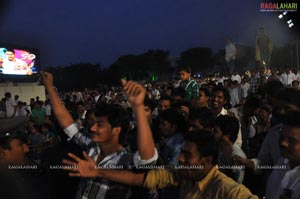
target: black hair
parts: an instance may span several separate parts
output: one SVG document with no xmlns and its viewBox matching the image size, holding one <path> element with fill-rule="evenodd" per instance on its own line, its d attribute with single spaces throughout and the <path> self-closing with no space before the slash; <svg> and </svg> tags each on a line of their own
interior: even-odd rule
<svg viewBox="0 0 300 199">
<path fill-rule="evenodd" d="M 151 99 L 149 97 L 145 97 L 144 102 L 144 106 L 146 106 L 150 108 L 152 112 L 154 110 L 155 106 L 155 102 Z"/>
<path fill-rule="evenodd" d="M 227 103 L 231 102 L 230 101 L 230 95 L 228 89 L 223 86 L 215 86 L 212 91 L 212 93 L 219 91 L 223 93 L 225 100 L 227 100 Z"/>
<path fill-rule="evenodd" d="M 210 109 L 206 107 L 200 107 L 202 108 L 193 109 L 190 111 L 189 120 L 198 120 L 203 127 L 204 128 L 210 128 L 210 129 L 214 127 L 215 126 L 216 118 L 216 114 Z"/>
<path fill-rule="evenodd" d="M 286 125 L 294 127 L 296 127 L 300 128 L 300 111 L 298 110 L 290 110 L 292 111 L 288 111 L 285 115 L 285 117 L 283 117 L 283 124 Z"/>
<path fill-rule="evenodd" d="M 184 71 L 188 73 L 191 73 L 191 67 L 187 66 L 182 66 L 178 68 L 178 71 Z"/>
<path fill-rule="evenodd" d="M 184 133 L 186 130 L 187 125 L 185 119 L 183 115 L 179 113 L 180 112 L 173 108 L 171 108 L 163 111 L 159 114 L 159 118 L 160 120 L 169 122 L 172 125 L 176 125 L 177 127 L 177 131 L 180 132 Z"/>
<path fill-rule="evenodd" d="M 1 133 L 0 131 L 0 148 L 4 149 L 5 150 L 10 150 L 11 148 L 11 147 L 10 143 L 15 139 L 17 139 L 25 143 L 26 143 L 26 136 L 24 135 L 25 134 L 19 131 L 15 131 L 17 132 L 13 132 L 11 133 L 9 132 L 5 133 Z"/>
<path fill-rule="evenodd" d="M 239 129 L 239 122 L 237 118 L 232 116 L 226 115 L 220 115 L 216 120 L 216 126 L 218 126 L 221 130 L 223 135 L 229 135 L 229 138 L 232 143 L 234 143 L 236 140 L 238 135 Z"/>
<path fill-rule="evenodd" d="M 174 88 L 172 91 L 172 96 L 179 96 L 183 99 L 185 99 L 187 94 L 186 93 L 185 89 L 181 87 L 176 87 L 178 88 Z"/>
<path fill-rule="evenodd" d="M 82 101 L 78 101 L 76 104 L 76 106 L 85 106 L 85 103 Z"/>
<path fill-rule="evenodd" d="M 211 164 L 216 165 L 218 161 L 218 146 L 215 140 L 214 136 L 210 131 L 202 129 L 199 130 L 193 131 L 192 131 L 186 134 L 185 133 L 184 140 L 186 142 L 191 142 L 196 144 L 198 152 L 199 152 L 201 158 L 203 155 L 203 157 L 212 156 L 213 160 Z"/>
<path fill-rule="evenodd" d="M 172 98 L 171 97 L 167 95 L 163 95 L 163 97 L 162 95 L 159 101 L 165 100 L 169 100 L 172 105 Z"/>
<path fill-rule="evenodd" d="M 291 104 L 297 106 L 299 109 L 300 105 L 300 90 L 293 88 L 284 88 L 280 90 L 277 96 L 277 99 L 281 101 L 282 101 L 287 104 Z"/>
<path fill-rule="evenodd" d="M 46 123 L 41 124 L 41 128 L 44 127 L 48 129 L 50 131 L 52 131 L 52 126 L 48 123 L 44 122 Z"/>
<path fill-rule="evenodd" d="M 10 52 L 14 53 L 15 55 L 15 52 L 13 48 L 6 48 L 5 53 L 9 51 Z"/>
<path fill-rule="evenodd" d="M 203 92 L 206 96 L 210 97 L 210 93 L 208 89 L 204 87 L 200 87 L 202 88 L 199 88 L 199 92 L 202 91 L 203 91 Z"/>
<path fill-rule="evenodd" d="M 106 117 L 108 121 L 112 128 L 117 127 L 121 127 L 121 130 L 119 138 L 120 142 L 123 142 L 123 140 L 129 128 L 130 118 L 129 114 L 127 112 L 121 105 L 115 104 L 98 103 L 96 106 L 95 117 Z"/>
<path fill-rule="evenodd" d="M 5 97 L 11 98 L 11 93 L 10 92 L 6 92 L 5 95 Z"/>
<path fill-rule="evenodd" d="M 212 94 L 218 91 L 223 93 L 224 97 L 224 98 L 227 102 L 228 104 L 230 101 L 230 95 L 228 89 L 223 86 L 215 86 L 212 91 Z"/>
<path fill-rule="evenodd" d="M 280 90 L 280 89 L 284 88 L 284 86 L 281 81 L 277 80 L 270 80 L 272 81 L 268 81 L 264 84 L 263 89 L 263 93 L 264 93 L 270 96 L 275 97 L 277 95 Z"/>
</svg>

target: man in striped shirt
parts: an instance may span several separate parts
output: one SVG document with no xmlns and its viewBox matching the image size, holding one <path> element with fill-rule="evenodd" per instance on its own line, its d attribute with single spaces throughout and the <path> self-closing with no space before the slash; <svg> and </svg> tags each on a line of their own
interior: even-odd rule
<svg viewBox="0 0 300 199">
<path fill-rule="evenodd" d="M 136 117 L 138 134 L 137 139 L 138 151 L 134 154 L 129 154 L 126 149 L 122 146 L 122 141 L 129 127 L 129 116 L 125 109 L 116 104 L 98 104 L 95 113 L 95 122 L 91 128 L 92 133 L 92 137 L 90 138 L 81 133 L 79 127 L 59 98 L 53 86 L 53 78 L 51 74 L 46 72 L 41 72 L 44 84 L 49 96 L 50 101 L 53 106 L 54 114 L 60 125 L 64 130 L 69 139 L 85 148 L 84 155 L 88 156 L 96 162 L 98 168 L 122 168 L 126 169 L 131 167 L 150 164 L 154 164 L 158 158 L 158 154 L 154 144 L 150 127 L 146 115 L 144 104 L 144 100 L 146 93 L 145 88 L 141 85 L 131 81 L 122 80 L 123 88 L 127 95 L 130 104 Z M 103 178 L 86 178 L 81 180 L 77 193 L 76 199 L 100 199 L 111 198 L 126 199 L 130 197 L 130 192 L 127 186 L 107 180 Z"/>
</svg>

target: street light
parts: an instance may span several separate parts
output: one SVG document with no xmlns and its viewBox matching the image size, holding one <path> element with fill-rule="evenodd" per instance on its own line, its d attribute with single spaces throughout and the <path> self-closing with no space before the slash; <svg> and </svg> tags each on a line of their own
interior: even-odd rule
<svg viewBox="0 0 300 199">
<path fill-rule="evenodd" d="M 295 25 L 292 23 L 291 22 L 288 26 L 290 27 L 288 28 L 291 28 Z"/>
</svg>

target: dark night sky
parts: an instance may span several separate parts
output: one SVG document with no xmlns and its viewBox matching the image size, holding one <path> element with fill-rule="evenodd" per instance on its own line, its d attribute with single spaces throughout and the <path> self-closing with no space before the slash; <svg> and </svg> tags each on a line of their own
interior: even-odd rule
<svg viewBox="0 0 300 199">
<path fill-rule="evenodd" d="M 43 66 L 61 66 L 73 63 L 86 62 L 99 63 L 105 66 L 112 64 L 120 55 L 129 54 L 137 54 L 145 52 L 149 49 L 160 49 L 169 50 L 172 56 L 177 56 L 186 49 L 199 46 L 210 47 L 216 50 L 224 47 L 227 35 L 231 37 L 235 43 L 254 45 L 255 37 L 259 27 L 263 25 L 273 41 L 274 45 L 285 45 L 289 40 L 289 30 L 286 24 L 279 20 L 275 14 L 260 12 L 260 1 L 254 0 L 233 0 L 229 1 L 219 0 L 202 1 L 198 0 L 80 0 L 67 1 L 59 0 L 28 0 L 24 1 L 10 0 L 1 16 L 0 25 L 0 42 L 17 44 L 37 48 L 41 51 L 41 59 Z"/>
</svg>

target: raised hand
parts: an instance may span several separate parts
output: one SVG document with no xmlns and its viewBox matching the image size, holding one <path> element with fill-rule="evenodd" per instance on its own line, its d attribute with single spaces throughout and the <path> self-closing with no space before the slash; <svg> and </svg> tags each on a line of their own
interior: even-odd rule
<svg viewBox="0 0 300 199">
<path fill-rule="evenodd" d="M 127 81 L 122 79 L 121 81 L 123 88 L 128 96 L 128 100 L 130 103 L 132 108 L 134 108 L 143 105 L 146 93 L 146 89 L 140 84 L 136 82 L 132 81 Z"/>
<path fill-rule="evenodd" d="M 53 86 L 53 78 L 52 74 L 44 71 L 42 71 L 41 70 L 40 75 L 43 81 L 43 83 L 46 87 L 49 86 Z"/>
<path fill-rule="evenodd" d="M 66 166 L 64 169 L 68 171 L 70 171 L 69 176 L 76 177 L 97 177 L 99 173 L 99 171 L 96 166 L 96 162 L 85 153 L 87 152 L 83 152 L 83 155 L 84 159 L 82 159 L 71 153 L 68 153 L 68 156 L 72 158 L 75 162 L 64 159 L 63 162 Z"/>
</svg>

